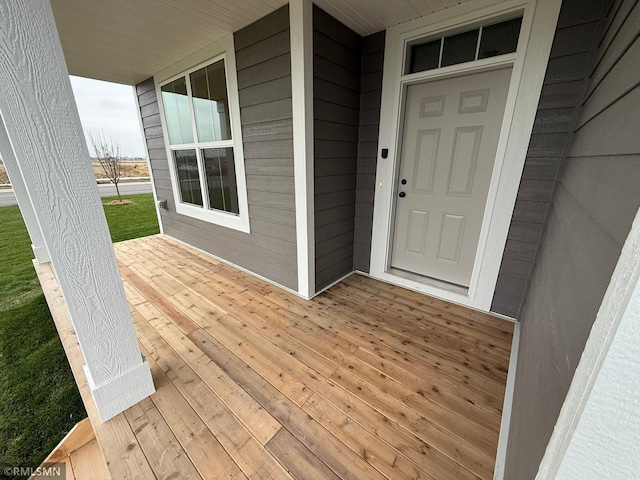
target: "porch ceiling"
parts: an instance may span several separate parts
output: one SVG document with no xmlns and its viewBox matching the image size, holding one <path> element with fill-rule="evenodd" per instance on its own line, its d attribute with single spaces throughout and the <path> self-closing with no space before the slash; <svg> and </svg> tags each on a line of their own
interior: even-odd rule
<svg viewBox="0 0 640 480">
<path fill-rule="evenodd" d="M 51 0 L 52 6 L 69 71 L 73 75 L 126 84 L 137 84 L 188 55 L 225 36 L 246 26 L 285 4 L 288 0 L 180 0 Z M 361 35 L 367 35 L 400 23 L 463 3 L 469 0 L 341 0 L 315 0 L 316 4 Z"/>
</svg>

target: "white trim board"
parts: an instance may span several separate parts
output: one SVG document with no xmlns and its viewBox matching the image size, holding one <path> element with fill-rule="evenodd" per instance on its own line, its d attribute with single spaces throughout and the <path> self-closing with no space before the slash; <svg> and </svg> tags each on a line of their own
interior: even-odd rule
<svg viewBox="0 0 640 480">
<path fill-rule="evenodd" d="M 370 276 L 486 312 L 490 309 L 528 146 L 560 9 L 561 0 L 473 0 L 468 2 L 389 29 L 386 35 L 379 141 L 379 152 L 384 148 L 389 150 L 388 158 L 383 160 L 378 152 L 370 269 Z M 399 160 L 397 153 L 400 140 L 400 127 L 402 111 L 402 93 L 406 84 L 420 80 L 433 79 L 496 68 L 512 64 L 513 69 L 504 118 L 470 285 L 467 293 L 456 292 L 397 276 L 388 271 L 391 248 L 395 176 Z M 407 42 L 503 17 L 521 11 L 523 18 L 520 37 L 516 53 L 409 75 L 402 75 Z"/>
<path fill-rule="evenodd" d="M 309 299 L 315 295 L 314 179 L 313 84 L 313 8 L 311 0 L 292 0 L 289 5 L 290 26 L 292 99 L 295 197 L 298 277 L 298 293 L 303 297 Z"/>
<path fill-rule="evenodd" d="M 515 391 L 515 381 L 519 348 L 521 327 L 520 323 L 516 322 L 514 328 L 506 387 L 504 396 L 502 414 L 494 472 L 494 480 L 503 480 L 505 471 L 509 433 L 514 395 Z"/>
</svg>

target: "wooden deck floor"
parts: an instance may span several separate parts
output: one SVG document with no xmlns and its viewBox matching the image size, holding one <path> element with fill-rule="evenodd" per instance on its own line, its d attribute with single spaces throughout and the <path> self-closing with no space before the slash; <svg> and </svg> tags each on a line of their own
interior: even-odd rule
<svg viewBox="0 0 640 480">
<path fill-rule="evenodd" d="M 65 480 L 107 480 L 111 478 L 109 471 L 96 439 L 90 420 L 86 417 L 74 427 L 69 433 L 57 446 L 45 460 L 41 466 L 46 471 L 47 467 L 52 467 L 59 463 L 65 463 Z M 28 480 L 45 480 L 52 477 L 49 473 L 41 475 L 32 475 Z"/>
<path fill-rule="evenodd" d="M 157 393 L 105 424 L 94 427 L 113 478 L 148 478 L 379 479 L 423 478 L 446 479 L 492 479 L 512 337 L 511 323 L 355 274 L 308 302 L 161 235 L 117 244 L 116 251 L 142 350 L 151 365 Z M 58 325 L 67 352 L 74 345 L 73 331 Z M 74 374 L 81 366 L 81 355 L 72 352 L 70 358 Z M 91 401 L 81 372 L 76 373 L 86 403 Z M 95 411 L 88 405 L 89 416 L 95 418 Z"/>
</svg>

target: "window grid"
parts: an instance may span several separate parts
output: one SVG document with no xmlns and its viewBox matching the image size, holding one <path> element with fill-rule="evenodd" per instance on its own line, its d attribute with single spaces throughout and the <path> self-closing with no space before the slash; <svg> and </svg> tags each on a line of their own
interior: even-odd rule
<svg viewBox="0 0 640 480">
<path fill-rule="evenodd" d="M 477 27 L 478 31 L 478 35 L 476 45 L 474 59 L 469 61 L 477 61 L 479 58 L 483 32 L 484 27 L 488 27 L 505 23 L 518 19 L 522 21 L 522 17 L 516 17 L 515 19 L 507 20 L 500 22 L 484 25 Z M 406 74 L 417 73 L 421 71 L 432 70 L 428 68 L 421 70 L 411 71 L 411 67 L 412 61 L 410 57 L 414 55 L 413 48 L 422 45 L 435 41 L 433 40 L 429 40 L 425 42 L 415 43 L 408 46 L 405 50 L 408 60 L 405 64 L 406 66 Z M 440 42 L 438 63 L 436 68 L 442 68 L 445 39 L 468 32 L 460 32 L 452 35 L 442 35 L 440 38 Z M 473 31 L 474 29 L 468 30 Z"/>
<path fill-rule="evenodd" d="M 212 208 L 209 196 L 207 174 L 202 152 L 206 148 L 234 148 L 234 135 L 233 128 L 231 125 L 230 139 L 208 142 L 199 142 L 199 136 L 193 101 L 193 94 L 190 75 L 204 67 L 207 78 L 207 90 L 210 97 L 210 87 L 208 81 L 208 74 L 206 67 L 222 60 L 224 62 L 225 81 L 228 89 L 229 84 L 227 70 L 226 56 L 222 55 L 209 61 L 205 64 L 190 69 L 183 74 L 177 76 L 161 84 L 160 87 L 170 84 L 181 78 L 185 81 L 194 143 L 172 144 L 169 139 L 169 148 L 172 153 L 179 150 L 194 150 L 196 155 L 198 170 L 200 177 L 200 188 L 202 197 L 203 208 L 206 210 L 214 210 L 221 213 L 237 216 L 237 213 Z M 189 202 L 185 202 L 182 197 L 182 191 L 180 187 L 179 191 L 181 202 L 193 205 Z M 178 178 L 177 163 L 174 157 L 173 162 L 175 171 Z M 228 108 L 231 109 L 230 103 Z"/>
</svg>

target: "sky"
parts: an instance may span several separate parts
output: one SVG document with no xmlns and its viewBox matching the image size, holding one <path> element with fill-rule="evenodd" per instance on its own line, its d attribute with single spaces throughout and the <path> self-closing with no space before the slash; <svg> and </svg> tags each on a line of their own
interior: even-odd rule
<svg viewBox="0 0 640 480">
<path fill-rule="evenodd" d="M 121 148 L 121 154 L 126 157 L 139 157 L 146 158 L 135 102 L 133 90 L 131 86 L 124 85 L 71 76 L 71 82 L 85 136 L 103 133 L 106 139 L 110 138 L 119 143 Z M 91 145 L 88 141 L 89 151 L 93 155 Z"/>
</svg>

